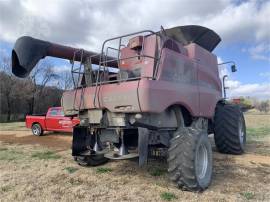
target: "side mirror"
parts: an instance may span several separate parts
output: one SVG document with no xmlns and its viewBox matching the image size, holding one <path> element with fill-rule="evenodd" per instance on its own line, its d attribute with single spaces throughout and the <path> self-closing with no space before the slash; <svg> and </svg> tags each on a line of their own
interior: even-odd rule
<svg viewBox="0 0 270 202">
<path fill-rule="evenodd" d="M 236 66 L 234 65 L 232 65 L 231 68 L 231 72 L 236 72 L 237 70 Z"/>
</svg>

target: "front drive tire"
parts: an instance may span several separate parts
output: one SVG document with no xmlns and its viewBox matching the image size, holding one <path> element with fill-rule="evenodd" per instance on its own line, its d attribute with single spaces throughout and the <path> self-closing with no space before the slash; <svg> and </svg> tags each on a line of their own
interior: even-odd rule
<svg viewBox="0 0 270 202">
<path fill-rule="evenodd" d="M 171 139 L 170 143 L 170 147 L 168 151 L 168 170 L 170 178 L 173 181 L 178 185 L 178 187 L 184 190 L 197 191 L 201 191 L 205 189 L 210 185 L 212 177 L 212 148 L 206 132 L 200 131 L 193 128 L 184 128 L 180 130 L 175 132 L 175 136 Z"/>
<path fill-rule="evenodd" d="M 33 135 L 38 136 L 44 135 L 43 134 L 43 130 L 40 124 L 36 123 L 34 124 L 33 124 L 31 128 L 32 130 Z"/>
<path fill-rule="evenodd" d="M 218 105 L 216 109 L 214 120 L 214 137 L 216 146 L 219 152 L 229 154 L 240 154 L 244 153 L 246 142 L 246 129 L 244 117 L 242 112 L 240 108 L 236 105 Z"/>
</svg>

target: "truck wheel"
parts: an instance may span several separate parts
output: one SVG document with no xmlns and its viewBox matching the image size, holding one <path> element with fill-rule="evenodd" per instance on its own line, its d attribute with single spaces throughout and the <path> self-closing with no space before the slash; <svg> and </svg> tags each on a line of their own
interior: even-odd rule
<svg viewBox="0 0 270 202">
<path fill-rule="evenodd" d="M 175 136 L 171 139 L 170 143 L 170 147 L 168 151 L 168 170 L 170 178 L 173 181 L 177 184 L 179 188 L 186 190 L 195 191 L 201 191 L 205 189 L 210 185 L 212 176 L 212 148 L 206 132 L 201 131 L 191 128 L 184 128 L 180 130 L 175 132 Z"/>
<path fill-rule="evenodd" d="M 105 155 L 91 155 L 89 156 L 78 156 L 74 157 L 74 159 L 79 165 L 84 166 L 96 166 L 101 165 L 109 161 L 108 160 L 108 159 L 103 156 Z"/>
<path fill-rule="evenodd" d="M 216 111 L 214 119 L 214 137 L 216 146 L 219 152 L 223 153 L 232 154 L 241 154 L 243 153 L 245 149 L 246 139 L 246 129 L 244 117 L 242 112 L 238 106 L 236 105 L 218 105 Z"/>
<path fill-rule="evenodd" d="M 41 126 L 39 125 L 41 124 L 35 123 L 37 124 L 33 124 L 31 130 L 32 128 L 32 131 L 33 135 L 38 136 L 44 135 L 43 134 L 43 130 Z"/>
</svg>

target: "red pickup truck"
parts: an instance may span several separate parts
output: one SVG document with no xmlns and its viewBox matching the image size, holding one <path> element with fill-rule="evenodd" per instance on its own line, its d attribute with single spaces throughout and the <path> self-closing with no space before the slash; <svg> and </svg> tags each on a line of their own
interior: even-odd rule
<svg viewBox="0 0 270 202">
<path fill-rule="evenodd" d="M 31 128 L 32 130 L 33 135 L 38 136 L 42 135 L 44 131 L 55 131 L 68 132 L 72 132 L 74 126 L 79 124 L 79 120 L 76 116 L 72 117 L 65 117 L 63 111 L 64 110 L 60 107 L 51 107 L 50 109 L 49 107 L 47 114 L 41 115 L 27 115 L 26 118 L 26 126 L 27 128 Z"/>
</svg>

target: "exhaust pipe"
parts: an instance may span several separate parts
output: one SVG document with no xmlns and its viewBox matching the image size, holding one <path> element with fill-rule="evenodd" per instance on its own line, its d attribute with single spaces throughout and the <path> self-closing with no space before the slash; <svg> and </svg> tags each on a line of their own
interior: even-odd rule
<svg viewBox="0 0 270 202">
<path fill-rule="evenodd" d="M 47 56 L 50 56 L 58 58 L 73 60 L 74 54 L 76 51 L 75 61 L 81 61 L 82 53 L 81 49 L 65 46 L 37 39 L 27 36 L 19 37 L 16 42 L 12 51 L 12 73 L 17 76 L 22 78 L 27 77 L 35 66 L 39 61 Z M 88 57 L 95 55 L 98 53 L 83 50 L 83 61 Z M 106 66 L 113 67 L 118 67 L 117 60 L 116 61 L 108 62 Z M 99 56 L 97 57 L 93 57 L 91 61 L 93 65 L 94 64 L 99 64 L 100 60 Z M 107 60 L 111 60 L 116 59 L 111 57 L 107 57 Z"/>
</svg>

